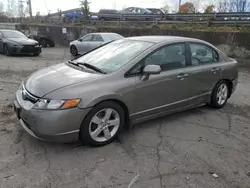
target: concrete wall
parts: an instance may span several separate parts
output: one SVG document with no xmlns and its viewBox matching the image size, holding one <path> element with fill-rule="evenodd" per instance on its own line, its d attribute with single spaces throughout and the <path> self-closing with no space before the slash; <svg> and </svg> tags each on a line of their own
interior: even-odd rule
<svg viewBox="0 0 250 188">
<path fill-rule="evenodd" d="M 79 37 L 92 32 L 96 32 L 97 31 L 96 28 L 90 27 L 70 27 L 43 25 L 28 25 L 30 26 L 24 25 L 17 25 L 17 30 L 19 30 L 26 34 L 39 34 L 51 36 L 57 45 L 64 46 L 66 46 L 72 41 L 79 38 Z"/>
<path fill-rule="evenodd" d="M 39 33 L 50 36 L 53 38 L 57 45 L 66 46 L 72 41 L 88 33 L 95 32 L 115 32 L 120 34 L 126 37 L 132 36 L 153 35 L 163 35 L 180 36 L 191 37 L 201 39 L 209 42 L 213 44 L 219 48 L 228 55 L 232 57 L 246 59 L 250 59 L 250 33 L 214 32 L 187 31 L 170 30 L 158 29 L 154 28 L 142 29 L 120 28 L 105 28 L 85 27 L 68 27 L 49 25 L 24 25 L 16 24 L 16 29 L 20 30 L 26 34 L 35 34 Z M 66 28 L 66 33 L 63 33 L 63 28 Z M 13 28 L 13 24 L 11 25 L 5 25 L 12 28 Z M 0 28 L 3 27 L 0 23 Z"/>
<path fill-rule="evenodd" d="M 220 49 L 225 53 L 231 57 L 247 59 L 250 58 L 250 33 L 230 32 L 218 32 L 184 31 L 174 30 L 154 29 L 140 29 L 120 28 L 99 28 L 98 31 L 103 32 L 115 32 L 120 34 L 126 37 L 134 36 L 149 35 L 160 35 L 181 36 L 201 39 L 211 43 L 218 47 Z"/>
</svg>

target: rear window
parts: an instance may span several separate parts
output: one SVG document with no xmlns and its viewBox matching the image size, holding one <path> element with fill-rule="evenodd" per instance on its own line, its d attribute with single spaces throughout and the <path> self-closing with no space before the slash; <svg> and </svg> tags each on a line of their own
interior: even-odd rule
<svg viewBox="0 0 250 188">
<path fill-rule="evenodd" d="M 124 37 L 118 34 L 107 34 L 108 38 L 112 41 L 114 40 L 118 40 L 124 38 Z"/>
</svg>

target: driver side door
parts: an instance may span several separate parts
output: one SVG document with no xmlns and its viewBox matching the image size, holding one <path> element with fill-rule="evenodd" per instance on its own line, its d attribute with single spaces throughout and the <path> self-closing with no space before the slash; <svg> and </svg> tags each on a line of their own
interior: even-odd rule
<svg viewBox="0 0 250 188">
<path fill-rule="evenodd" d="M 188 88 L 190 83 L 188 82 L 186 70 L 186 62 L 188 57 L 186 51 L 186 43 L 175 43 L 162 47 L 155 51 L 144 59 L 138 64 L 132 72 L 136 73 L 136 84 L 135 91 L 134 110 L 132 116 L 133 121 L 138 122 L 146 119 L 150 119 L 155 116 L 163 114 L 167 112 L 182 108 L 189 105 L 186 100 L 189 96 Z M 150 75 L 147 80 L 142 79 L 143 77 L 142 73 L 137 74 L 135 69 L 141 70 L 148 65 L 159 65 L 161 68 L 161 73 L 156 75 Z"/>
<path fill-rule="evenodd" d="M 80 37 L 81 41 L 78 41 L 78 52 L 81 54 L 83 54 L 91 50 L 91 43 L 93 35 L 89 34 L 90 35 L 85 35 L 85 36 L 81 38 Z"/>
</svg>

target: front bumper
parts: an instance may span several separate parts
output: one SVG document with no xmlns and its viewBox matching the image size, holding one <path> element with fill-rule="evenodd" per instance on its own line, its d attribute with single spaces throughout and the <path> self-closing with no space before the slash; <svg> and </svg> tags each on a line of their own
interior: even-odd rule
<svg viewBox="0 0 250 188">
<path fill-rule="evenodd" d="M 12 46 L 10 48 L 11 54 L 30 54 L 37 53 L 41 53 L 41 46 L 37 47 L 33 46 L 24 46 L 20 47 L 22 46 L 18 47 Z"/>
<path fill-rule="evenodd" d="M 14 102 L 14 109 L 20 122 L 22 126 L 30 135 L 34 137 L 42 140 L 49 141 L 64 143 L 68 143 L 73 142 L 79 140 L 79 133 L 81 124 L 84 118 L 91 109 L 85 109 L 75 108 L 64 110 L 38 110 L 32 109 L 33 103 L 27 100 L 22 100 L 22 93 L 19 89 L 16 94 L 16 99 Z"/>
</svg>

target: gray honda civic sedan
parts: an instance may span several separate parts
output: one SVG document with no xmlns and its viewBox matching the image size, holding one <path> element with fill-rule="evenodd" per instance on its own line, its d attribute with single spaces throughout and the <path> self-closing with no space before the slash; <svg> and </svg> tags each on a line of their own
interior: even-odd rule
<svg viewBox="0 0 250 188">
<path fill-rule="evenodd" d="M 238 78 L 238 73 L 236 67 L 236 61 L 228 57 L 212 45 L 201 40 L 189 38 L 166 36 L 147 36 L 121 39 L 100 47 L 76 59 L 40 70 L 34 73 L 23 82 L 17 92 L 14 108 L 22 126 L 30 135 L 43 140 L 62 142 L 72 142 L 79 139 L 92 146 L 101 146 L 112 142 L 123 128 L 139 122 L 207 104 L 215 108 L 222 108 L 235 90 Z"/>
</svg>

